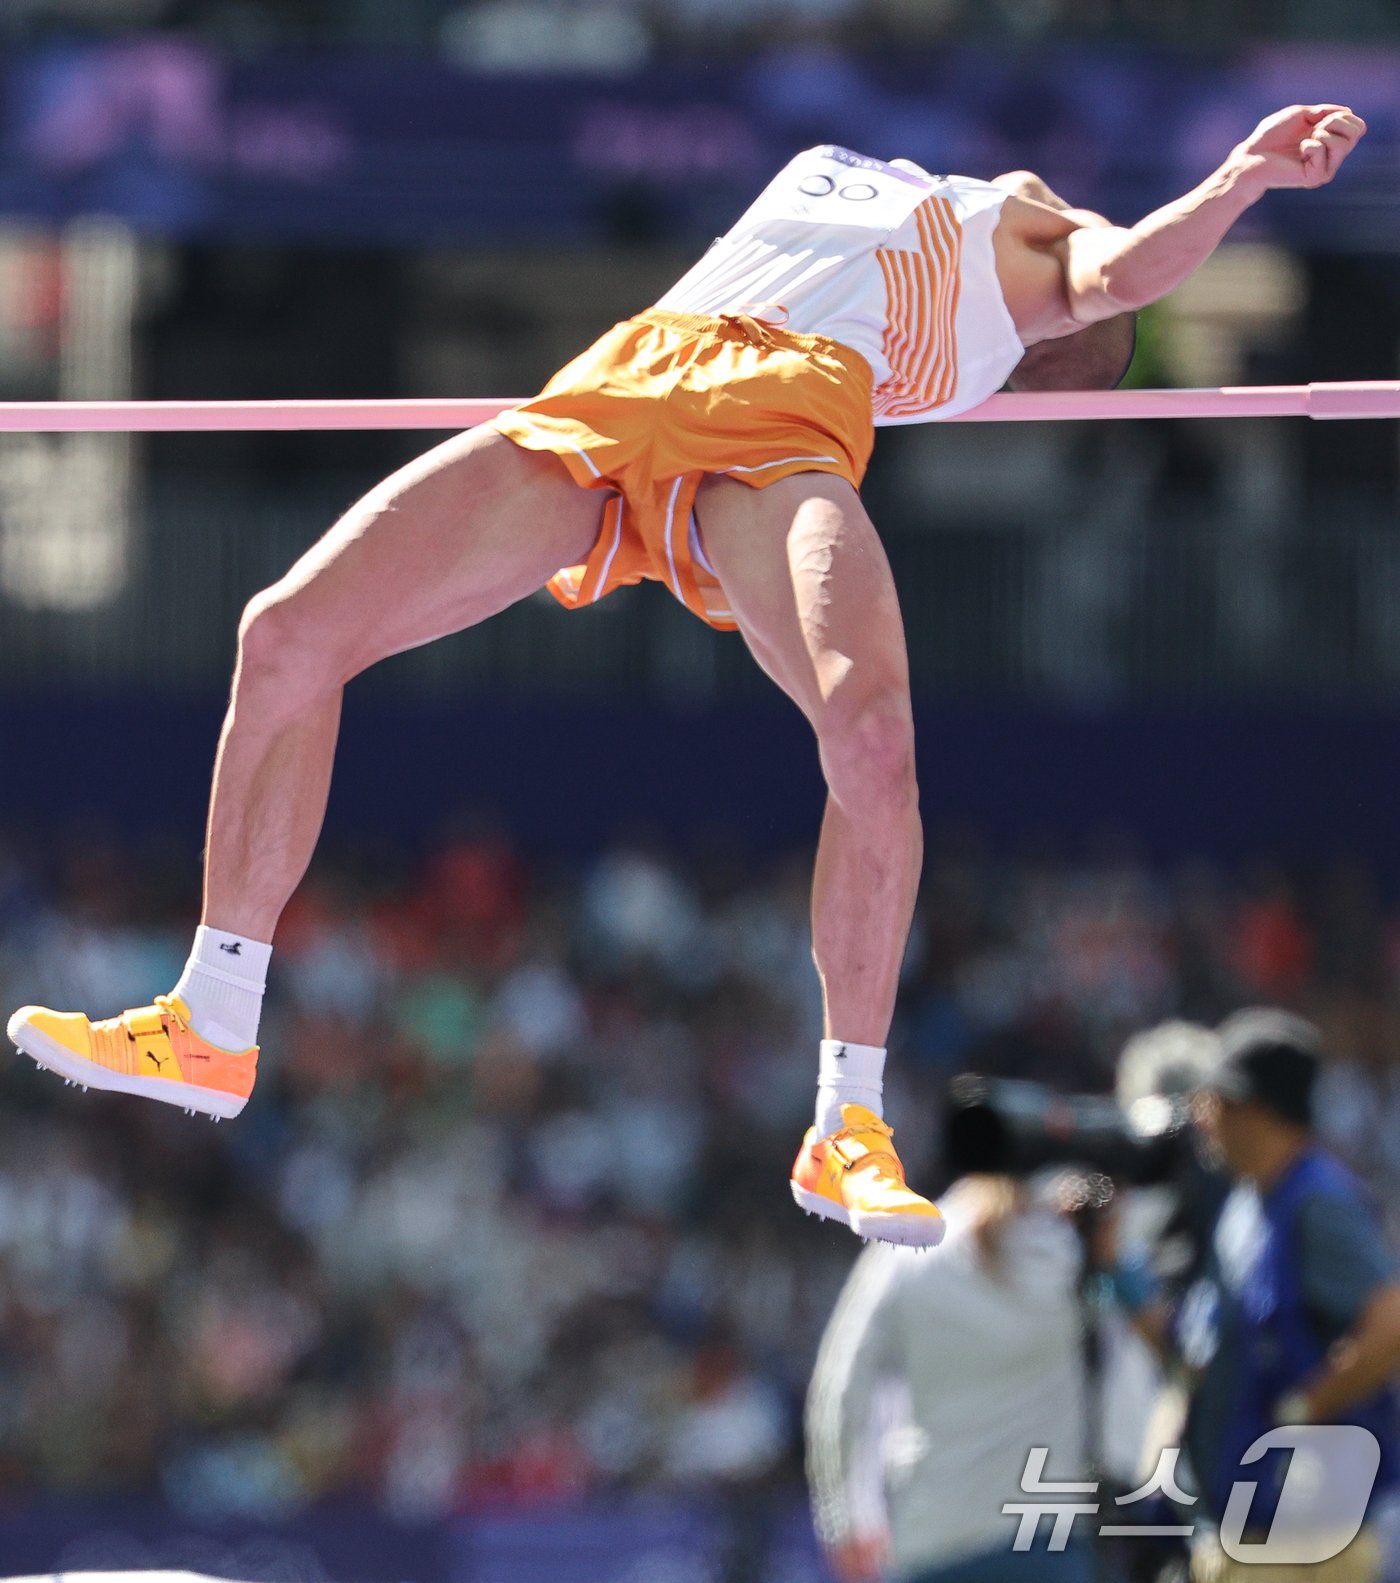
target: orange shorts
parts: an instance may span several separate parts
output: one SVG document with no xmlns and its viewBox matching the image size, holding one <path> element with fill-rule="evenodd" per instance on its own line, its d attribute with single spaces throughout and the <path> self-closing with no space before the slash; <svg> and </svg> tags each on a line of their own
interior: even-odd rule
<svg viewBox="0 0 1400 1583">
<path fill-rule="evenodd" d="M 861 355 L 821 336 L 794 334 L 742 315 L 712 318 L 653 309 L 616 326 L 554 377 L 538 397 L 492 420 L 492 427 L 526 448 L 554 452 L 581 486 L 612 491 L 598 541 L 583 565 L 561 570 L 548 586 L 568 608 L 595 602 L 617 587 L 650 579 L 662 582 L 695 614 L 722 631 L 736 626 L 718 579 L 705 561 L 694 518 L 695 493 L 706 474 L 728 474 L 756 489 L 805 470 L 834 473 L 859 486 L 873 446 L 872 372 Z"/>
</svg>

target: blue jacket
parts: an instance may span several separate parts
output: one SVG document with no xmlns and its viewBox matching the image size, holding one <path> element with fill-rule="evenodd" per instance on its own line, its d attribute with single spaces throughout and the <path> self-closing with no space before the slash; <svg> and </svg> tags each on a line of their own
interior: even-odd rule
<svg viewBox="0 0 1400 1583">
<path fill-rule="evenodd" d="M 1218 1521 L 1236 1481 L 1258 1482 L 1248 1527 L 1265 1531 L 1272 1519 L 1291 1453 L 1279 1448 L 1243 1469 L 1239 1459 L 1254 1441 L 1276 1426 L 1275 1409 L 1280 1397 L 1300 1388 L 1319 1370 L 1335 1339 L 1306 1303 L 1298 1218 L 1301 1204 L 1314 1197 L 1365 1203 L 1363 1189 L 1339 1162 L 1320 1150 L 1310 1149 L 1263 1195 L 1239 1189 L 1230 1195 L 1217 1221 L 1205 1272 L 1184 1301 L 1176 1330 L 1184 1359 L 1203 1371 L 1193 1392 L 1185 1439 L 1204 1509 Z M 1372 1498 L 1400 1482 L 1400 1419 L 1394 1392 L 1385 1388 L 1347 1410 L 1338 1421 L 1367 1428 L 1379 1441 L 1381 1460 Z"/>
</svg>

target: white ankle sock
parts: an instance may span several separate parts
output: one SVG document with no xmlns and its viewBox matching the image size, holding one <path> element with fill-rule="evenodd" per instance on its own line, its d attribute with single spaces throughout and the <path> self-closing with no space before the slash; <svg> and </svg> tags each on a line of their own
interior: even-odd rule
<svg viewBox="0 0 1400 1583">
<path fill-rule="evenodd" d="M 200 925 L 196 933 L 194 947 L 173 993 L 190 1006 L 191 1026 L 207 1041 L 225 1049 L 242 1050 L 256 1043 L 271 945 Z"/>
<path fill-rule="evenodd" d="M 820 1044 L 819 1069 L 815 1121 L 817 1136 L 824 1137 L 842 1129 L 841 1105 L 851 1103 L 860 1104 L 882 1117 L 882 1080 L 886 1049 L 824 1038 Z"/>
</svg>

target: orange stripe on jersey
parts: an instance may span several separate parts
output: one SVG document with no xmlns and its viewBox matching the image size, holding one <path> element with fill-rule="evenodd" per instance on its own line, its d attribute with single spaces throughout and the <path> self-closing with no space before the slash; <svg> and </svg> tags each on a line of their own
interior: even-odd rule
<svg viewBox="0 0 1400 1583">
<path fill-rule="evenodd" d="M 875 416 L 914 416 L 947 403 L 957 391 L 957 370 L 955 328 L 960 289 L 962 230 L 948 199 L 933 196 L 915 211 L 918 249 L 882 248 L 876 253 L 886 288 L 887 320 L 883 348 L 891 375 L 874 393 Z"/>
<path fill-rule="evenodd" d="M 917 362 L 899 369 L 898 388 L 891 389 L 885 413 L 900 416 L 915 415 L 947 402 L 957 384 L 953 336 L 961 234 L 946 200 L 934 199 L 919 208 L 915 215 L 920 244 L 919 254 L 905 255 L 916 259 L 923 296 L 918 326 L 922 344 Z"/>
<path fill-rule="evenodd" d="M 917 213 L 917 220 L 930 257 L 937 256 L 940 268 L 939 279 L 944 288 L 938 294 L 939 317 L 934 332 L 934 347 L 936 351 L 937 403 L 942 404 L 951 398 L 956 382 L 955 339 L 955 317 L 960 281 L 961 233 L 950 207 L 945 201 L 934 215 L 924 205 Z"/>
<path fill-rule="evenodd" d="M 932 224 L 926 206 L 921 206 L 914 216 L 920 244 L 919 258 L 921 282 L 925 295 L 925 314 L 921 322 L 921 345 L 916 348 L 916 360 L 910 365 L 905 383 L 909 390 L 922 396 L 934 395 L 941 390 L 946 360 L 943 314 L 943 292 L 939 289 L 948 277 L 951 260 L 939 234 Z"/>
<path fill-rule="evenodd" d="M 883 350 L 892 373 L 890 382 L 881 385 L 874 393 L 874 413 L 880 415 L 892 397 L 895 377 L 893 371 L 906 366 L 917 343 L 910 329 L 920 293 L 907 280 L 906 254 L 879 251 L 876 256 L 884 278 L 886 297 L 886 323 Z"/>
<path fill-rule="evenodd" d="M 961 228 L 950 206 L 944 213 L 945 235 L 950 254 L 949 288 L 944 297 L 944 319 L 946 330 L 942 343 L 946 350 L 946 369 L 941 401 L 946 402 L 953 398 L 957 385 L 957 358 L 956 319 L 962 284 L 961 264 L 962 234 Z"/>
<path fill-rule="evenodd" d="M 889 313 L 884 350 L 892 375 L 877 393 L 874 410 L 878 414 L 899 405 L 907 392 L 917 389 L 911 373 L 933 338 L 930 311 L 933 283 L 927 259 L 921 254 L 896 250 L 878 255 L 889 286 L 887 299 Z"/>
</svg>

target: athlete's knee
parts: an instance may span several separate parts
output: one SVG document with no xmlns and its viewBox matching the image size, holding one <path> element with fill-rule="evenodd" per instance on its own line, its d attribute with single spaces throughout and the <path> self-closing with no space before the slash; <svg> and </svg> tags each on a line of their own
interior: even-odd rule
<svg viewBox="0 0 1400 1583">
<path fill-rule="evenodd" d="M 818 726 L 821 756 L 830 791 L 838 803 L 849 810 L 866 809 L 883 815 L 917 806 L 913 721 L 907 688 L 892 686 L 857 697 L 843 698 L 839 689 L 830 701 Z"/>
<path fill-rule="evenodd" d="M 280 596 L 275 588 L 256 595 L 245 608 L 238 628 L 238 659 L 236 687 L 246 702 L 256 699 L 265 714 L 289 717 L 338 685 L 332 653 L 323 633 L 296 608 L 296 600 Z"/>
</svg>

